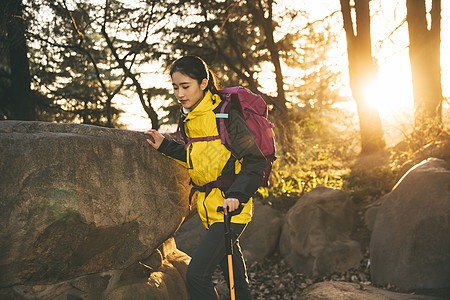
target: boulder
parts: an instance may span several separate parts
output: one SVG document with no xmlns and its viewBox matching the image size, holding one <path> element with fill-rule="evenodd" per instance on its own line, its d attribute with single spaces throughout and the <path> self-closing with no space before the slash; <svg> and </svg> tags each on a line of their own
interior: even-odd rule
<svg viewBox="0 0 450 300">
<path fill-rule="evenodd" d="M 398 293 L 386 290 L 376 288 L 362 284 L 345 282 L 327 281 L 323 282 L 317 283 L 305 289 L 299 297 L 300 300 L 339 300 L 343 299 L 350 300 L 358 300 L 362 299 L 367 300 L 437 300 L 442 299 L 437 297 L 407 294 Z"/>
<path fill-rule="evenodd" d="M 191 257 L 176 249 L 175 241 L 171 238 L 158 248 L 148 257 L 139 262 L 135 263 L 123 270 L 110 270 L 105 272 L 83 276 L 56 284 L 36 285 L 15 285 L 8 288 L 0 289 L 0 299 L 107 299 L 111 300 L 142 299 L 168 300 L 175 299 L 188 300 L 185 273 Z"/>
<path fill-rule="evenodd" d="M 280 253 L 285 260 L 295 271 L 312 276 L 321 276 L 335 272 L 344 272 L 354 267 L 358 267 L 363 256 L 358 242 L 351 240 L 350 235 L 353 231 L 355 212 L 354 204 L 344 191 L 323 187 L 319 187 L 302 196 L 287 213 L 285 219 L 279 243 Z"/>
<path fill-rule="evenodd" d="M 263 260 L 265 258 L 270 257 L 277 248 L 282 224 L 281 219 L 277 212 L 271 206 L 255 203 L 254 215 L 252 220 L 248 225 L 240 239 L 242 250 L 246 261 L 250 263 Z"/>
<path fill-rule="evenodd" d="M 372 232 L 375 222 L 377 213 L 383 202 L 386 197 L 386 195 L 385 195 L 381 197 L 382 198 L 376 200 L 368 205 L 367 206 L 364 213 L 364 224 L 370 232 L 371 230 Z"/>
<path fill-rule="evenodd" d="M 371 277 L 374 284 L 382 286 L 388 284 L 396 286 L 401 291 L 439 290 L 446 289 L 450 292 L 450 167 L 448 162 L 438 159 L 429 159 L 417 165 L 406 173 L 384 200 L 377 213 L 370 243 Z"/>
<path fill-rule="evenodd" d="M 157 300 L 170 300 L 174 299 L 185 300 L 189 300 L 186 284 L 186 273 L 187 267 L 190 261 L 190 257 L 177 249 L 174 239 L 171 238 L 154 252 L 151 256 L 140 263 L 146 267 L 150 274 L 145 278 L 138 276 L 131 278 L 124 276 L 125 271 L 121 274 L 119 283 L 112 283 L 108 290 L 102 298 L 108 300 L 124 300 L 128 299 Z"/>
<path fill-rule="evenodd" d="M 200 218 L 197 213 L 192 216 L 183 223 L 179 229 L 175 234 L 175 239 L 178 249 L 182 251 L 188 255 L 192 257 L 207 231 Z"/>
<path fill-rule="evenodd" d="M 1 121 L 0 126 L 0 287 L 24 284 L 31 286 L 55 284 L 72 279 L 113 270 L 121 270 L 146 257 L 173 234 L 182 222 L 187 211 L 189 180 L 186 170 L 170 159 L 164 157 L 147 144 L 143 133 L 85 125 L 37 122 Z M 101 286 L 105 284 L 103 275 L 90 284 Z"/>
<path fill-rule="evenodd" d="M 240 244 L 246 262 L 249 263 L 260 260 L 270 256 L 278 246 L 278 242 L 281 229 L 281 221 L 280 217 L 272 207 L 255 202 L 254 214 L 252 220 L 244 231 L 240 238 Z M 189 255 L 192 256 L 205 235 L 206 231 L 198 215 L 194 215 L 183 223 L 179 230 L 176 233 L 175 238 L 178 248 Z"/>
</svg>

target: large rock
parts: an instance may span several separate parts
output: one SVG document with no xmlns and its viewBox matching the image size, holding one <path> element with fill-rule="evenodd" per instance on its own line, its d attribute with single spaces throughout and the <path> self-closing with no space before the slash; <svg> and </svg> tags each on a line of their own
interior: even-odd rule
<svg viewBox="0 0 450 300">
<path fill-rule="evenodd" d="M 188 175 L 183 168 L 171 160 L 160 155 L 146 143 L 143 133 L 84 125 L 32 122 L 0 121 L 0 288 L 16 284 L 51 284 L 86 275 L 117 269 L 125 269 L 140 259 L 145 258 L 174 233 L 183 220 L 187 211 Z"/>
<path fill-rule="evenodd" d="M 192 257 L 195 252 L 200 244 L 207 231 L 200 218 L 198 214 L 196 213 L 184 222 L 179 229 L 175 234 L 175 239 L 178 249 L 182 251 Z"/>
<path fill-rule="evenodd" d="M 251 222 L 247 226 L 240 238 L 240 244 L 245 259 L 247 263 L 258 261 L 270 256 L 278 246 L 278 242 L 281 230 L 281 221 L 280 217 L 272 207 L 265 205 L 255 203 L 254 215 Z M 206 233 L 206 230 L 197 214 L 185 221 L 176 233 L 175 238 L 178 248 L 189 255 L 192 256 Z"/>
<path fill-rule="evenodd" d="M 339 300 L 343 299 L 348 300 L 358 300 L 362 299 L 367 300 L 438 300 L 443 298 L 429 296 L 405 294 L 379 289 L 373 287 L 355 283 L 329 281 L 325 281 L 313 285 L 304 290 L 298 299 L 303 300 Z"/>
<path fill-rule="evenodd" d="M 128 299 L 157 300 L 188 300 L 185 273 L 191 257 L 176 249 L 173 237 L 158 248 L 148 257 L 122 270 L 110 270 L 105 272 L 87 275 L 55 284 L 37 285 L 15 285 L 9 288 L 0 289 L 0 299 L 18 299 L 22 300 L 29 299 L 93 299 L 124 300 Z"/>
<path fill-rule="evenodd" d="M 370 242 L 371 272 L 372 281 L 377 285 L 391 284 L 404 291 L 446 289 L 450 292 L 450 168 L 448 163 L 439 159 L 428 159 L 413 168 L 403 177 L 386 198 L 378 210 Z"/>
<path fill-rule="evenodd" d="M 247 262 L 261 261 L 265 258 L 270 257 L 277 248 L 281 231 L 282 222 L 280 217 L 276 211 L 271 206 L 255 203 L 254 215 L 252 220 L 248 225 L 240 239 L 243 253 Z"/>
<path fill-rule="evenodd" d="M 279 244 L 280 253 L 295 271 L 312 276 L 321 276 L 335 272 L 343 272 L 354 267 L 358 267 L 363 257 L 361 251 L 359 243 L 350 239 L 350 235 L 353 229 L 355 210 L 353 202 L 343 191 L 323 187 L 319 187 L 302 196 L 286 215 Z"/>
<path fill-rule="evenodd" d="M 170 300 L 174 299 L 181 300 L 188 300 L 189 298 L 186 286 L 186 273 L 187 267 L 190 261 L 190 257 L 177 249 L 173 237 L 160 247 L 148 258 L 141 263 L 147 267 L 151 272 L 147 279 L 139 276 L 124 276 L 126 272 L 122 272 L 120 284 L 111 284 L 106 295 L 102 298 L 109 300 L 124 300 L 128 299 L 157 300 Z"/>
</svg>

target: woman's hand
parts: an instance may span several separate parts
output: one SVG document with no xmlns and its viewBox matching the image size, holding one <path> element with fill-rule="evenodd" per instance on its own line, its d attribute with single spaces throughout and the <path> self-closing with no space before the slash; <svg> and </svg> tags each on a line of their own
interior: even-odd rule
<svg viewBox="0 0 450 300">
<path fill-rule="evenodd" d="M 145 134 L 150 135 L 153 139 L 154 141 L 150 140 L 152 139 L 147 139 L 147 141 L 153 148 L 158 149 L 164 139 L 164 136 L 156 130 L 152 129 L 148 130 Z"/>
<path fill-rule="evenodd" d="M 235 210 L 239 207 L 240 203 L 238 199 L 234 198 L 229 198 L 225 199 L 222 206 L 224 211 L 225 216 L 228 213 L 226 212 L 231 212 Z"/>
</svg>

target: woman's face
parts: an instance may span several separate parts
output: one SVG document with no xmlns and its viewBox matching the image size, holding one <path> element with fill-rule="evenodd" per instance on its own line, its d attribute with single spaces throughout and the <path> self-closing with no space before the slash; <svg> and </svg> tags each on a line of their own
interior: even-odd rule
<svg viewBox="0 0 450 300">
<path fill-rule="evenodd" d="M 200 85 L 197 80 L 190 77 L 180 72 L 177 71 L 172 74 L 172 84 L 174 89 L 174 93 L 176 97 L 183 107 L 190 110 L 194 109 L 201 101 L 204 96 L 204 91 L 208 83 L 207 79 L 203 79 Z"/>
</svg>

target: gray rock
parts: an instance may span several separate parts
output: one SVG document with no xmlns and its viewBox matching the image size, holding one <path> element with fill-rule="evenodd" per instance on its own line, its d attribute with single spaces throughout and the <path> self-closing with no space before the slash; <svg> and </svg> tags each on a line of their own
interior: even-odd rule
<svg viewBox="0 0 450 300">
<path fill-rule="evenodd" d="M 286 215 L 279 244 L 281 254 L 289 265 L 296 271 L 311 276 L 321 276 L 335 272 L 343 272 L 354 267 L 358 267 L 363 257 L 361 251 L 359 243 L 350 239 L 350 235 L 353 229 L 355 210 L 353 202 L 343 191 L 323 187 L 319 187 L 302 196 Z"/>
<path fill-rule="evenodd" d="M 370 242 L 371 270 L 372 281 L 377 285 L 384 285 L 391 284 L 404 291 L 446 289 L 450 292 L 450 168 L 448 163 L 439 159 L 428 159 L 407 172 L 385 199 L 378 211 Z"/>
<path fill-rule="evenodd" d="M 26 283 L 30 285 L 48 284 L 114 269 L 124 269 L 138 260 L 146 257 L 173 234 L 183 220 L 187 211 L 189 180 L 186 170 L 170 159 L 162 156 L 147 144 L 143 133 L 85 125 L 36 122 L 0 121 L 0 260 L 0 287 Z"/>
<path fill-rule="evenodd" d="M 184 222 L 179 229 L 175 234 L 175 239 L 177 248 L 192 257 L 201 242 L 203 238 L 206 233 L 206 229 L 201 220 L 198 214 L 195 214 Z"/>
<path fill-rule="evenodd" d="M 253 219 L 248 225 L 240 239 L 241 247 L 246 261 L 250 263 L 255 261 L 259 261 L 270 256 L 275 250 L 277 248 L 282 224 L 280 216 L 278 214 L 271 206 L 255 203 L 255 207 Z"/>
<path fill-rule="evenodd" d="M 244 231 L 240 238 L 240 243 L 244 257 L 247 262 L 257 261 L 270 256 L 274 251 L 278 245 L 279 236 L 281 231 L 281 221 L 280 217 L 272 207 L 264 205 L 255 202 L 255 208 L 252 220 Z M 176 233 L 175 238 L 178 249 L 192 256 L 205 235 L 206 230 L 197 214 L 185 221 Z"/>
<path fill-rule="evenodd" d="M 109 299 L 113 300 L 132 299 L 156 299 L 160 300 L 183 299 L 187 299 L 186 279 L 185 275 L 190 259 L 186 254 L 176 249 L 174 239 L 169 239 L 154 252 L 161 256 L 162 261 L 159 265 L 153 268 L 138 262 L 123 270 L 114 270 L 80 277 L 67 281 L 54 284 L 38 285 L 15 285 L 11 287 L 0 289 L 0 299 L 53 299 L 57 300 L 72 299 Z M 142 261 L 148 261 L 153 254 L 148 258 Z"/>
<path fill-rule="evenodd" d="M 407 294 L 398 293 L 376 288 L 366 285 L 361 284 L 344 282 L 328 281 L 317 283 L 305 289 L 298 299 L 303 300 L 339 300 L 343 299 L 348 300 L 362 300 L 360 299 L 369 300 L 437 300 L 442 299 L 436 297 Z"/>
<path fill-rule="evenodd" d="M 365 226 L 369 229 L 367 230 L 372 231 L 375 223 L 377 213 L 383 202 L 385 198 L 385 196 L 383 196 L 383 197 L 370 204 L 366 209 L 364 216 Z"/>
</svg>

